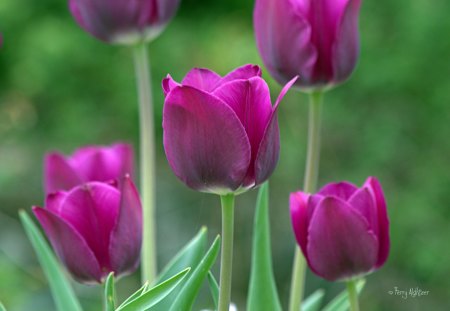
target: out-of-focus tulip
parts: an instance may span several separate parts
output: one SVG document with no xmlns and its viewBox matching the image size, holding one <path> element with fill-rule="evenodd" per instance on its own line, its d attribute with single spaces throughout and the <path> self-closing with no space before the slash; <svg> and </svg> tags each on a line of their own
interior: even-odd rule
<svg viewBox="0 0 450 311">
<path fill-rule="evenodd" d="M 75 279 L 83 283 L 89 283 L 102 282 L 110 272 L 115 272 L 116 276 L 125 275 L 133 272 L 137 267 L 139 263 L 142 235 L 142 216 L 141 205 L 138 193 L 130 178 L 126 176 L 121 183 L 120 189 L 111 183 L 90 182 L 76 187 L 68 192 L 56 192 L 47 196 L 45 208 L 33 207 L 34 214 L 38 219 L 57 254 Z"/>
<path fill-rule="evenodd" d="M 283 97 L 294 82 L 295 78 L 283 88 L 274 106 L 271 105 L 269 89 L 266 83 L 261 77 L 261 71 L 258 66 L 246 65 L 235 70 L 223 77 L 207 69 L 192 69 L 179 85 L 169 76 L 163 80 L 163 89 L 166 96 L 163 114 L 164 146 L 168 161 L 176 176 L 191 188 L 199 191 L 223 194 L 242 191 L 260 184 L 269 178 L 277 163 L 279 152 L 279 133 L 277 117 L 277 107 Z"/>
<path fill-rule="evenodd" d="M 381 186 L 377 179 L 370 176 L 361 188 L 346 182 L 328 184 L 317 193 L 313 195 L 301 192 L 292 193 L 290 197 L 290 208 L 293 227 L 296 238 L 309 265 L 313 272 L 329 281 L 344 280 L 367 274 L 383 265 L 388 257 L 390 245 L 389 234 L 389 223 L 384 196 Z"/>
<path fill-rule="evenodd" d="M 66 157 L 56 152 L 47 154 L 44 161 L 45 189 L 48 194 L 60 190 L 69 190 L 74 187 L 83 183 L 91 181 L 99 181 L 103 182 L 121 178 L 128 174 L 132 175 L 134 170 L 133 151 L 132 147 L 127 144 L 115 144 L 111 146 L 86 146 L 75 151 L 73 155 Z"/>
<path fill-rule="evenodd" d="M 110 43 L 127 44 L 131 44 L 148 41 L 156 37 L 163 29 L 176 12 L 179 4 L 179 0 L 69 0 L 69 7 L 72 14 L 79 25 L 90 34 L 103 41 Z"/>
<path fill-rule="evenodd" d="M 328 87 L 342 82 L 348 78 L 354 69 L 359 55 L 359 42 L 358 19 L 361 0 L 256 0 L 254 12 L 254 23 L 257 45 L 264 63 L 273 77 L 281 84 L 285 83 L 293 77 L 299 75 L 296 85 L 303 89 L 318 89 Z"/>
</svg>

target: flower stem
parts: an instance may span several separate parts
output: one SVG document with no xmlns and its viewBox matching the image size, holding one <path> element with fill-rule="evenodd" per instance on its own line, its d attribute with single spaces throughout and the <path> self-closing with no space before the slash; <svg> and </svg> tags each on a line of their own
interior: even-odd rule
<svg viewBox="0 0 450 311">
<path fill-rule="evenodd" d="M 304 180 L 304 192 L 313 193 L 317 187 L 320 153 L 320 139 L 321 117 L 322 104 L 323 96 L 322 92 L 314 92 L 309 95 L 309 114 L 308 137 L 307 153 L 306 166 Z M 304 286 L 306 263 L 305 259 L 301 252 L 300 248 L 296 246 L 294 261 L 294 265 L 292 273 L 291 290 L 290 294 L 289 311 L 299 311 L 304 291 Z"/>
<path fill-rule="evenodd" d="M 357 280 L 351 280 L 346 283 L 348 295 L 348 297 L 350 304 L 350 311 L 359 311 L 358 294 L 356 288 L 356 284 Z"/>
<path fill-rule="evenodd" d="M 231 294 L 232 266 L 233 250 L 234 215 L 234 194 L 230 194 L 221 196 L 222 214 L 222 241 L 221 258 L 220 279 L 219 294 L 218 311 L 228 311 L 229 309 Z"/>
<path fill-rule="evenodd" d="M 155 207 L 155 184 L 154 179 L 155 169 L 154 162 L 155 156 L 154 145 L 154 127 L 150 70 L 148 59 L 147 46 L 143 43 L 134 46 L 134 58 L 135 70 L 139 100 L 140 134 L 140 173 L 141 181 L 140 188 L 142 197 L 143 215 L 143 244 L 141 265 L 142 271 L 141 280 L 143 284 L 147 281 L 151 282 L 156 278 L 156 248 L 154 211 Z"/>
</svg>

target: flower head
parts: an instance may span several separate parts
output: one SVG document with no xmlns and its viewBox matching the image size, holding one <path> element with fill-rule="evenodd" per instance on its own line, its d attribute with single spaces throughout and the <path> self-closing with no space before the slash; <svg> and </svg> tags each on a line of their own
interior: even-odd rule
<svg viewBox="0 0 450 311">
<path fill-rule="evenodd" d="M 296 85 L 303 89 L 315 89 L 327 87 L 343 82 L 350 76 L 357 62 L 359 51 L 358 17 L 361 0 L 256 0 L 254 12 L 254 23 L 257 45 L 264 63 L 273 77 L 280 83 L 285 83 L 295 76 L 299 75 Z"/>
<path fill-rule="evenodd" d="M 137 267 L 139 263 L 142 235 L 142 216 L 141 205 L 138 193 L 131 179 L 127 175 L 118 188 L 117 183 L 111 184 L 96 182 L 90 182 L 76 187 L 67 192 L 61 191 L 47 195 L 45 208 L 33 207 L 33 212 L 39 221 L 57 254 L 75 279 L 84 283 L 102 282 L 110 272 L 115 272 L 116 276 L 132 273 Z"/>
<path fill-rule="evenodd" d="M 80 148 L 73 153 L 73 155 L 66 157 L 56 152 L 47 154 L 44 161 L 44 172 L 45 186 L 46 194 L 60 190 L 68 190 L 78 185 L 91 181 L 99 181 L 103 182 L 121 178 L 127 174 L 133 174 L 134 168 L 133 155 L 133 151 L 131 146 L 127 144 L 115 144 L 111 146 L 88 146 Z"/>
<path fill-rule="evenodd" d="M 179 4 L 179 0 L 69 0 L 69 7 L 72 14 L 79 25 L 89 33 L 101 40 L 109 43 L 130 44 L 147 41 L 152 39 L 158 35 L 175 13 Z"/>
<path fill-rule="evenodd" d="M 346 182 L 328 184 L 317 193 L 313 195 L 301 192 L 292 193 L 290 197 L 290 207 L 292 224 L 296 238 L 309 265 L 313 272 L 326 279 L 332 281 L 348 279 L 369 273 L 383 265 L 388 257 L 390 245 L 389 234 L 389 223 L 384 196 L 381 186 L 377 179 L 370 176 L 361 188 Z"/>
<path fill-rule="evenodd" d="M 279 132 L 277 118 L 278 104 L 295 80 L 295 78 L 283 88 L 274 106 L 271 105 L 269 89 L 266 83 L 261 77 L 261 71 L 258 66 L 246 65 L 235 70 L 223 77 L 207 69 L 193 69 L 188 73 L 180 84 L 176 82 L 169 76 L 163 80 L 163 89 L 166 97 L 163 114 L 164 146 L 168 161 L 176 176 L 187 185 L 195 190 L 220 194 L 242 191 L 260 184 L 269 178 L 277 163 L 279 152 Z"/>
</svg>

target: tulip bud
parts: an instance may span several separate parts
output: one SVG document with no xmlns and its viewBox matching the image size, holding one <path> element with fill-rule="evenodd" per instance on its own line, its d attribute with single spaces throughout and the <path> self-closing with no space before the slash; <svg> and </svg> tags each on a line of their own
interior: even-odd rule
<svg viewBox="0 0 450 311">
<path fill-rule="evenodd" d="M 103 282 L 110 272 L 114 272 L 116 277 L 132 273 L 138 266 L 139 262 L 142 236 L 142 216 L 141 205 L 138 193 L 131 179 L 126 175 L 119 190 L 114 184 L 91 182 L 78 186 L 67 192 L 60 191 L 47 196 L 45 208 L 33 207 L 33 212 L 39 221 L 57 254 L 74 278 L 80 282 L 87 283 Z"/>
<path fill-rule="evenodd" d="M 370 176 L 361 188 L 346 182 L 328 184 L 317 193 L 313 195 L 301 192 L 292 193 L 290 197 L 290 207 L 293 229 L 298 243 L 312 271 L 318 275 L 330 281 L 339 281 L 349 279 L 367 274 L 383 265 L 388 257 L 390 245 L 389 234 L 389 223 L 384 196 L 381 186 L 377 179 Z"/>
<path fill-rule="evenodd" d="M 266 83 L 261 77 L 261 71 L 258 66 L 246 65 L 235 70 L 223 77 L 208 69 L 192 69 L 179 84 L 169 76 L 163 80 L 163 89 L 166 97 L 163 114 L 164 146 L 168 162 L 177 177 L 191 188 L 199 191 L 215 193 L 221 195 L 234 192 L 240 192 L 260 184 L 269 178 L 277 163 L 279 152 L 279 132 L 277 118 L 277 106 L 296 79 L 294 79 L 283 88 L 274 106 L 271 105 L 269 89 Z"/>
<path fill-rule="evenodd" d="M 55 152 L 46 155 L 44 162 L 44 172 L 45 186 L 46 194 L 60 190 L 69 190 L 78 185 L 91 181 L 99 181 L 103 182 L 121 178 L 128 174 L 133 174 L 134 167 L 132 146 L 126 144 L 116 144 L 108 147 L 102 146 L 86 146 L 75 151 L 73 155 L 65 157 L 59 153 Z"/>
<path fill-rule="evenodd" d="M 178 8 L 179 0 L 69 0 L 69 8 L 76 21 L 82 28 L 95 37 L 101 40 L 109 43 L 126 44 L 133 44 L 148 41 L 158 36 L 168 22 L 173 16 Z"/>
<path fill-rule="evenodd" d="M 305 90 L 327 88 L 342 82 L 350 76 L 357 62 L 359 51 L 358 17 L 361 0 L 256 0 L 254 12 L 254 23 L 257 45 L 264 63 L 273 77 L 280 83 L 284 84 L 294 76 L 299 75 L 296 86 Z"/>
</svg>

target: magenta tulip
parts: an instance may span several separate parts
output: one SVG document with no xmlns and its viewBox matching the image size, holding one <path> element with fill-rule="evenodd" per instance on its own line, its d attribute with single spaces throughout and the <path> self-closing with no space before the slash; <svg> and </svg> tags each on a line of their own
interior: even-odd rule
<svg viewBox="0 0 450 311">
<path fill-rule="evenodd" d="M 126 175 L 119 189 L 116 183 L 110 183 L 90 182 L 76 187 L 68 192 L 60 191 L 47 196 L 45 208 L 33 207 L 34 214 L 38 219 L 57 254 L 75 279 L 83 283 L 102 283 L 110 272 L 114 272 L 117 277 L 131 273 L 138 267 L 140 255 L 142 232 L 142 216 L 141 205 L 138 193 L 131 179 Z"/>
<path fill-rule="evenodd" d="M 358 20 L 361 0 L 256 0 L 254 12 L 254 23 L 257 45 L 264 63 L 273 77 L 280 83 L 285 83 L 293 77 L 299 75 L 296 85 L 304 89 L 318 89 L 328 87 L 342 82 L 348 78 L 354 69 L 359 55 L 359 43 Z"/>
<path fill-rule="evenodd" d="M 73 155 L 66 157 L 56 152 L 51 153 L 46 155 L 44 163 L 45 187 L 46 192 L 49 193 L 61 190 L 69 190 L 74 187 L 83 183 L 91 181 L 99 181 L 103 182 L 121 178 L 128 174 L 132 175 L 134 170 L 133 151 L 131 146 L 127 144 L 117 144 L 110 146 L 86 146 L 75 151 Z"/>
<path fill-rule="evenodd" d="M 223 77 L 207 69 L 193 69 L 188 73 L 180 84 L 176 82 L 169 76 L 163 80 L 163 89 L 166 96 L 163 114 L 164 146 L 168 161 L 176 176 L 192 189 L 219 194 L 240 192 L 260 184 L 269 178 L 277 163 L 279 152 L 279 133 L 277 117 L 277 107 L 288 90 L 295 81 L 295 78 L 283 88 L 274 106 L 271 105 L 269 89 L 266 83 L 261 77 L 261 71 L 258 66 L 246 65 L 235 70 Z"/>
<path fill-rule="evenodd" d="M 377 179 L 370 176 L 361 188 L 346 182 L 328 184 L 317 193 L 313 195 L 301 192 L 292 193 L 290 199 L 291 218 L 296 239 L 312 271 L 318 275 L 330 281 L 345 280 L 364 275 L 382 266 L 388 257 L 390 245 L 389 234 L 389 223 L 384 196 L 381 186 Z"/>
<path fill-rule="evenodd" d="M 131 44 L 148 41 L 156 37 L 162 30 L 175 13 L 179 4 L 179 0 L 69 0 L 69 7 L 72 14 L 79 25 L 90 34 L 99 39 L 108 43 Z"/>
</svg>

